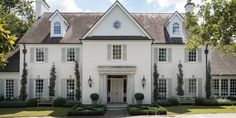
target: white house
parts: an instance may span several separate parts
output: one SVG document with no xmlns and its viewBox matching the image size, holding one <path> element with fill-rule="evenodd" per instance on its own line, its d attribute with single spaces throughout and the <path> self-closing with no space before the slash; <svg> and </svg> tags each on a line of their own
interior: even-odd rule
<svg viewBox="0 0 236 118">
<path fill-rule="evenodd" d="M 186 32 L 183 25 L 184 17 L 184 13 L 148 13 L 129 13 L 117 0 L 105 13 L 89 12 L 82 12 L 64 13 L 57 10 L 52 13 L 48 12 L 49 7 L 45 1 L 41 0 L 36 0 L 36 13 L 37 19 L 33 25 L 18 42 L 19 48 L 13 51 L 9 56 L 9 63 L 5 69 L 1 70 L 0 75 L 0 94 L 4 95 L 6 98 L 10 98 L 19 96 L 20 86 L 20 82 L 23 66 L 23 60 L 26 60 L 28 72 L 28 82 L 27 86 L 28 94 L 28 98 L 35 98 L 48 97 L 48 90 L 50 70 L 54 63 L 56 67 L 56 73 L 57 79 L 55 88 L 57 97 L 63 97 L 69 100 L 75 100 L 75 77 L 74 73 L 75 61 L 79 61 L 81 77 L 82 103 L 87 104 L 91 104 L 90 94 L 97 92 L 100 96 L 99 102 L 103 104 L 112 103 L 120 103 L 135 104 L 134 93 L 144 93 L 144 103 L 149 105 L 152 101 L 153 87 L 153 64 L 157 63 L 160 76 L 159 85 L 159 91 L 160 99 L 165 99 L 176 95 L 178 64 L 183 63 L 184 83 L 184 92 L 186 96 L 201 97 L 205 97 L 206 64 L 206 60 L 212 61 L 213 91 L 214 96 L 236 96 L 236 57 L 229 57 L 224 60 L 217 53 L 209 52 L 207 60 L 204 46 L 198 49 L 190 51 L 185 48 L 186 36 Z M 194 4 L 189 0 L 185 6 L 187 12 L 193 12 Z M 27 50 L 25 57 L 22 51 L 25 47 Z"/>
</svg>

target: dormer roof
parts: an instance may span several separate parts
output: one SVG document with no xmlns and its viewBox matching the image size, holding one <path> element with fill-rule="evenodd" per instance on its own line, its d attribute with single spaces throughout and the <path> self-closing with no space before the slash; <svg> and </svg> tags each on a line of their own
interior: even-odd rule
<svg viewBox="0 0 236 118">
<path fill-rule="evenodd" d="M 177 11 L 175 11 L 172 15 L 166 22 L 164 26 L 166 26 L 173 18 L 177 16 L 178 17 L 182 20 L 180 21 L 184 21 L 184 17 Z"/>
<path fill-rule="evenodd" d="M 51 14 L 50 18 L 49 16 L 49 21 L 50 21 L 57 15 L 62 19 L 67 26 L 71 26 L 70 25 L 62 14 L 57 10 L 55 10 L 53 14 Z"/>
</svg>

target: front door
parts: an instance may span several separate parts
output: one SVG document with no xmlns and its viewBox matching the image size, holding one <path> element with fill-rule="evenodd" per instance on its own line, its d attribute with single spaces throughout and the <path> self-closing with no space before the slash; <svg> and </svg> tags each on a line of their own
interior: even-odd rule
<svg viewBox="0 0 236 118">
<path fill-rule="evenodd" d="M 111 102 L 123 102 L 123 79 L 112 79 L 111 82 Z"/>
</svg>

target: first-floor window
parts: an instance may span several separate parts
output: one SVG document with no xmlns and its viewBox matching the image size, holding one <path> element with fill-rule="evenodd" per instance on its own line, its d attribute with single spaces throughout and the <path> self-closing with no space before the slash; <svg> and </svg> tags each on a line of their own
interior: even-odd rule
<svg viewBox="0 0 236 118">
<path fill-rule="evenodd" d="M 167 90 L 166 86 L 167 88 L 166 83 L 167 85 L 166 79 L 159 79 L 159 84 L 158 82 L 159 90 L 159 99 L 163 100 L 166 99 L 167 91 Z"/>
<path fill-rule="evenodd" d="M 74 100 L 75 92 L 75 81 L 72 79 L 68 79 L 67 82 L 67 100 L 72 101 Z"/>
<path fill-rule="evenodd" d="M 167 60 L 167 49 L 165 48 L 159 48 L 159 62 L 166 62 Z"/>
<path fill-rule="evenodd" d="M 42 98 L 43 96 L 43 81 L 45 80 L 41 79 L 36 79 L 35 82 L 35 98 Z"/>
<path fill-rule="evenodd" d="M 189 92 L 190 96 L 195 97 L 196 97 L 196 93 L 197 87 L 196 88 L 197 84 L 197 83 L 196 79 L 189 79 Z"/>
<path fill-rule="evenodd" d="M 228 79 L 222 79 L 221 82 L 221 96 L 224 97 L 228 96 Z"/>
<path fill-rule="evenodd" d="M 6 80 L 6 98 L 9 99 L 13 99 L 14 95 L 14 80 Z"/>
<path fill-rule="evenodd" d="M 231 79 L 230 82 L 230 96 L 234 96 L 235 98 L 236 94 L 236 79 Z"/>
<path fill-rule="evenodd" d="M 213 95 L 216 97 L 220 96 L 219 95 L 219 79 L 213 79 L 212 83 L 213 91 Z"/>
</svg>

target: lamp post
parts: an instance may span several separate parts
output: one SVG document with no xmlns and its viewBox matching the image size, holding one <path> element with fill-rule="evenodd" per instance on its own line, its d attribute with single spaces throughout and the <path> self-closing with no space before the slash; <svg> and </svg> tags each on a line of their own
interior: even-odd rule
<svg viewBox="0 0 236 118">
<path fill-rule="evenodd" d="M 24 57 L 23 62 L 23 66 L 24 64 L 23 68 L 25 69 L 25 66 L 26 62 L 25 61 L 27 50 L 25 46 L 25 44 L 23 44 L 24 49 L 23 50 Z"/>
<path fill-rule="evenodd" d="M 143 77 L 142 82 L 143 89 L 145 85 L 146 84 L 146 80 L 144 75 Z"/>
<path fill-rule="evenodd" d="M 88 83 L 88 84 L 91 89 L 92 85 L 92 81 L 91 76 L 89 76 Z"/>
</svg>

